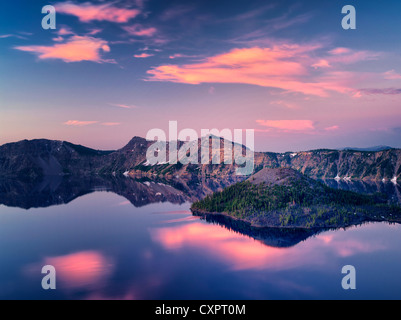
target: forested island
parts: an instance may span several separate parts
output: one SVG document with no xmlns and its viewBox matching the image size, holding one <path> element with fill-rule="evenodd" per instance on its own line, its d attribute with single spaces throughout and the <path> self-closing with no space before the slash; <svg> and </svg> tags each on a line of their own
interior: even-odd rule
<svg viewBox="0 0 401 320">
<path fill-rule="evenodd" d="M 248 223 L 254 227 L 307 228 L 339 228 L 358 224 L 369 221 L 383 221 L 401 223 L 401 207 L 388 205 L 385 196 L 381 194 L 367 195 L 331 188 L 290 168 L 279 168 L 273 169 L 265 168 L 244 181 L 228 187 L 221 191 L 208 196 L 192 205 L 191 209 L 194 215 L 204 216 L 209 215 L 222 215 Z"/>
</svg>

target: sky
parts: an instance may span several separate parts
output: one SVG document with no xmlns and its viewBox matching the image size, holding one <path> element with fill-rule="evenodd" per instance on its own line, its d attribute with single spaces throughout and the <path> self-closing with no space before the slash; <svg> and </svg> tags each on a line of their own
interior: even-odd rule
<svg viewBox="0 0 401 320">
<path fill-rule="evenodd" d="M 22 140 L 42 138 L 68 141 L 94 148 L 108 150 L 121 148 L 134 136 L 146 137 L 148 130 L 159 128 L 168 132 L 169 121 L 178 121 L 178 131 L 189 127 L 200 133 L 202 129 L 255 129 L 255 150 L 280 152 L 323 148 L 364 147 L 383 145 L 401 148 L 401 18 L 401 1 L 387 2 L 342 0 L 327 1 L 261 0 L 194 0 L 36 1 L 17 0 L 0 3 L 0 144 Z M 356 30 L 342 29 L 342 7 L 351 4 L 356 8 Z M 42 29 L 42 8 L 47 4 L 56 8 L 56 29 Z"/>
</svg>

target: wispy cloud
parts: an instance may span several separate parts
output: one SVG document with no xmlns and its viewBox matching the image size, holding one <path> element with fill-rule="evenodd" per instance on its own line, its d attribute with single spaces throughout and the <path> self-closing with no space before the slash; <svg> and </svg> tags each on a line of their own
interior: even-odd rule
<svg viewBox="0 0 401 320">
<path fill-rule="evenodd" d="M 95 35 L 103 31 L 102 29 L 98 28 L 94 29 L 93 29 L 86 34 L 88 35 Z"/>
<path fill-rule="evenodd" d="M 335 131 L 339 129 L 339 126 L 337 125 L 333 125 L 335 126 L 326 127 L 325 130 L 328 131 Z"/>
<path fill-rule="evenodd" d="M 154 36 L 157 32 L 157 29 L 153 27 L 144 27 L 139 24 L 134 24 L 136 25 L 128 26 L 124 26 L 122 27 L 125 31 L 131 35 L 142 37 L 150 37 Z"/>
<path fill-rule="evenodd" d="M 121 124 L 120 122 L 108 122 L 90 121 L 73 120 L 69 120 L 63 123 L 64 125 L 80 127 L 88 126 L 93 125 L 98 125 L 111 127 L 112 126 L 117 126 Z"/>
<path fill-rule="evenodd" d="M 313 13 L 305 13 L 294 17 L 290 17 L 289 15 L 284 15 L 270 21 L 271 27 L 272 28 L 276 30 L 279 30 L 291 27 L 298 24 L 302 24 L 307 22 L 314 16 Z"/>
<path fill-rule="evenodd" d="M 142 12 L 138 9 L 133 9 L 116 7 L 113 3 L 99 4 L 94 4 L 87 2 L 80 4 L 76 4 L 72 2 L 68 1 L 65 2 L 54 4 L 58 14 L 59 13 L 76 16 L 81 22 L 102 21 L 106 21 L 118 23 L 126 23 L 131 19 L 136 17 Z"/>
<path fill-rule="evenodd" d="M 291 102 L 282 100 L 276 100 L 278 101 L 273 101 L 269 103 L 272 105 L 277 105 L 282 106 L 288 109 L 299 109 L 299 106 Z"/>
<path fill-rule="evenodd" d="M 390 80 L 401 80 L 401 74 L 398 74 L 395 70 L 392 70 L 385 72 L 383 75 L 385 79 Z"/>
<path fill-rule="evenodd" d="M 169 59 L 187 58 L 196 58 L 200 56 L 195 55 L 189 55 L 177 53 L 175 54 L 173 54 L 169 56 Z"/>
<path fill-rule="evenodd" d="M 122 123 L 116 122 L 104 122 L 100 124 L 103 126 L 117 126 L 121 124 Z"/>
<path fill-rule="evenodd" d="M 401 88 L 369 88 L 365 89 L 359 89 L 358 92 L 363 93 L 369 95 L 396 95 L 401 94 Z"/>
<path fill-rule="evenodd" d="M 163 12 L 160 19 L 163 21 L 169 21 L 180 17 L 185 16 L 191 12 L 191 11 L 195 10 L 195 6 L 187 5 L 178 5 L 180 6 L 171 7 L 167 9 L 167 10 Z"/>
<path fill-rule="evenodd" d="M 70 35 L 74 35 L 75 33 L 68 27 L 61 27 L 61 28 L 57 30 L 57 34 L 60 36 Z"/>
<path fill-rule="evenodd" d="M 64 40 L 64 38 L 60 36 L 52 38 L 53 41 L 56 42 L 63 42 Z"/>
<path fill-rule="evenodd" d="M 321 68 L 330 68 L 331 66 L 329 62 L 325 59 L 322 59 L 320 60 L 316 63 L 311 66 L 316 69 Z"/>
<path fill-rule="evenodd" d="M 260 125 L 272 129 L 276 129 L 286 131 L 306 131 L 313 130 L 315 129 L 314 122 L 310 120 L 257 120 L 256 122 Z"/>
<path fill-rule="evenodd" d="M 0 35 L 0 39 L 12 38 L 16 38 L 25 40 L 28 38 L 26 37 L 21 35 L 13 34 L 3 34 L 5 35 Z"/>
<path fill-rule="evenodd" d="M 154 56 L 154 54 L 142 53 L 143 54 L 137 54 L 133 56 L 136 58 L 146 58 Z"/>
<path fill-rule="evenodd" d="M 324 45 L 317 43 L 305 44 L 285 43 L 281 42 L 265 47 L 258 46 L 242 48 L 235 48 L 228 52 L 202 59 L 190 64 L 168 64 L 155 67 L 148 71 L 148 81 L 162 81 L 191 84 L 212 83 L 240 83 L 281 89 L 287 92 L 302 93 L 306 95 L 325 97 L 329 96 L 331 92 L 353 95 L 363 76 L 359 72 L 345 71 L 345 67 L 353 63 L 378 59 L 380 53 L 339 48 L 324 53 Z M 181 57 L 177 55 L 169 58 Z"/>
<path fill-rule="evenodd" d="M 166 65 L 160 66 L 148 71 L 151 76 L 148 80 L 159 81 L 166 81 L 191 84 L 210 83 L 234 83 L 251 84 L 260 86 L 278 88 L 289 91 L 321 96 L 327 96 L 326 91 L 336 89 L 334 85 L 329 89 L 316 82 L 307 79 L 308 73 L 308 68 L 311 64 L 309 55 L 317 49 L 317 46 L 305 45 L 298 45 L 286 44 L 284 45 L 278 45 L 271 48 L 262 48 L 258 47 L 234 49 L 229 52 L 214 56 L 208 58 L 199 63 L 183 65 Z"/>
<path fill-rule="evenodd" d="M 58 59 L 68 63 L 70 62 L 91 61 L 99 63 L 115 63 L 115 60 L 105 59 L 101 58 L 101 52 L 109 52 L 110 50 L 107 41 L 97 38 L 86 36 L 73 36 L 63 43 L 58 43 L 51 46 L 38 46 L 34 45 L 30 46 L 18 46 L 14 48 L 21 51 L 31 52 L 37 55 L 39 59 L 43 60 L 46 59 Z"/>
<path fill-rule="evenodd" d="M 133 105 L 117 104 L 111 103 L 108 105 L 115 107 L 126 109 L 134 109 L 138 107 L 134 105 Z"/>
<path fill-rule="evenodd" d="M 382 54 L 378 52 L 374 52 L 365 50 L 360 50 L 358 51 L 345 48 L 337 48 L 329 52 L 331 55 L 324 58 L 331 64 L 335 63 L 346 64 L 352 64 L 357 62 L 366 61 L 377 60 Z"/>
<path fill-rule="evenodd" d="M 277 4 L 271 3 L 268 4 L 260 7 L 237 15 L 229 18 L 219 20 L 216 22 L 225 22 L 223 23 L 230 22 L 240 22 L 249 20 L 254 19 L 265 14 L 266 12 L 271 10 L 277 7 Z"/>
<path fill-rule="evenodd" d="M 85 126 L 92 125 L 98 123 L 98 121 L 87 121 L 73 120 L 69 120 L 64 123 L 64 124 L 70 126 Z"/>
</svg>

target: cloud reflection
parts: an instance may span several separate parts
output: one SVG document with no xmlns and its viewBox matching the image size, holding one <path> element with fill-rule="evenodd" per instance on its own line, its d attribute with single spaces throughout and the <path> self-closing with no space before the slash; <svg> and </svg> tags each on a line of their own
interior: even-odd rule
<svg viewBox="0 0 401 320">
<path fill-rule="evenodd" d="M 97 251 L 82 251 L 76 253 L 60 256 L 45 258 L 45 264 L 52 265 L 56 268 L 57 276 L 57 281 L 60 282 L 63 288 L 74 289 L 93 289 L 103 285 L 114 270 L 114 264 L 111 259 L 106 257 L 101 253 Z"/>
<path fill-rule="evenodd" d="M 276 270 L 291 269 L 297 267 L 327 264 L 334 256 L 339 259 L 361 253 L 367 253 L 379 250 L 385 249 L 385 246 L 372 242 L 359 240 L 357 236 L 353 236 L 352 230 L 348 230 L 347 234 L 333 231 L 322 234 L 289 248 L 281 248 L 268 246 L 259 241 L 223 228 L 217 225 L 205 224 L 201 222 L 189 224 L 151 229 L 150 233 L 153 241 L 162 245 L 166 250 L 175 251 L 195 249 L 202 254 L 210 255 L 228 265 L 231 270 L 259 269 L 271 269 Z"/>
</svg>

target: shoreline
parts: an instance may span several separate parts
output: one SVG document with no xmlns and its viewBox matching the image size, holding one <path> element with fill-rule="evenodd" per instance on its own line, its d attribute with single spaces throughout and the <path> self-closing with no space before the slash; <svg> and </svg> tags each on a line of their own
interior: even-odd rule
<svg viewBox="0 0 401 320">
<path fill-rule="evenodd" d="M 202 210 L 190 208 L 190 210 L 194 216 L 205 217 L 222 217 L 227 218 L 235 222 L 239 222 L 247 225 L 247 227 L 261 230 L 264 229 L 292 230 L 297 230 L 320 231 L 330 230 L 337 229 L 343 229 L 368 223 L 377 223 L 382 222 L 390 224 L 401 224 L 401 220 L 390 221 L 384 217 L 381 219 L 374 219 L 367 217 L 349 224 L 332 226 L 334 225 L 316 226 L 295 226 L 297 225 L 289 226 L 274 225 L 268 224 L 264 225 L 254 224 L 244 219 L 239 218 L 231 216 L 228 212 L 209 212 Z"/>
</svg>

